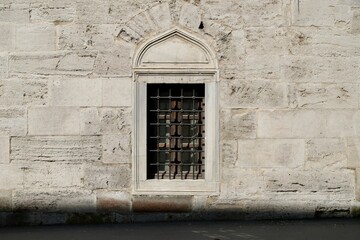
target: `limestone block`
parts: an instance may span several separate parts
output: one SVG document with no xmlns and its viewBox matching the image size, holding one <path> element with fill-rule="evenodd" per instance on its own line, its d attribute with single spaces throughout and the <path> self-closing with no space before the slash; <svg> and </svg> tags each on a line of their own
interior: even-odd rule
<svg viewBox="0 0 360 240">
<path fill-rule="evenodd" d="M 324 57 L 296 56 L 289 56 L 281 59 L 281 78 L 288 82 L 345 82 L 349 83 L 352 82 L 357 83 L 360 72 L 359 66 L 360 62 L 360 57 L 334 57 L 330 58 Z"/>
<path fill-rule="evenodd" d="M 114 10 L 110 7 L 108 2 L 103 2 L 95 0 L 88 0 L 84 1 L 80 1 L 76 2 L 76 20 L 74 20 L 78 23 L 84 23 L 89 24 L 94 23 L 113 23 L 109 20 L 109 12 L 113 11 Z M 125 2 L 123 6 L 126 6 Z M 119 17 L 121 16 L 120 14 Z"/>
<path fill-rule="evenodd" d="M 101 108 L 97 109 L 95 108 L 91 108 L 81 109 L 81 121 L 80 126 L 82 135 L 91 135 L 95 134 L 98 135 L 102 134 L 115 135 L 126 135 L 131 133 L 131 120 L 132 116 L 130 108 L 116 108 Z"/>
<path fill-rule="evenodd" d="M 95 63 L 94 70 L 95 74 L 102 75 L 110 75 L 131 76 L 131 51 L 130 47 L 126 46 L 121 46 L 123 47 L 119 47 L 117 50 L 111 51 L 105 51 L 99 52 L 98 56 Z"/>
<path fill-rule="evenodd" d="M 244 26 L 244 20 L 241 13 L 242 12 L 241 10 L 243 6 L 240 4 L 243 2 L 235 1 L 229 1 L 218 0 L 214 1 L 208 1 L 202 6 L 205 10 L 204 11 L 204 23 L 208 22 L 209 20 L 213 20 L 224 23 L 226 25 L 230 26 L 234 28 L 238 28 Z M 204 28 L 205 32 L 207 27 Z"/>
<path fill-rule="evenodd" d="M 12 210 L 12 191 L 10 190 L 0 190 L 0 210 L 1 212 L 10 211 Z"/>
<path fill-rule="evenodd" d="M 251 168 L 242 168 L 229 166 L 228 168 L 222 168 L 222 179 L 221 194 L 220 198 L 228 200 L 231 199 L 257 199 L 264 194 L 264 189 L 267 187 L 263 179 L 263 173 L 257 169 Z M 231 179 L 231 181 L 228 180 Z"/>
<path fill-rule="evenodd" d="M 97 108 L 81 108 L 80 111 L 80 134 L 83 135 L 96 135 L 101 134 L 101 121 L 99 111 Z"/>
<path fill-rule="evenodd" d="M 49 137 L 13 137 L 11 140 L 11 161 L 14 162 L 62 162 L 79 163 L 100 161 L 102 153 L 101 136 L 47 136 Z"/>
<path fill-rule="evenodd" d="M 64 22 L 71 22 L 75 19 L 76 15 L 76 9 L 75 4 L 70 1 L 66 2 L 66 1 L 57 2 L 59 1 L 52 1 L 48 2 L 35 2 L 30 4 L 30 19 L 32 22 L 37 21 L 41 22 L 48 21 L 59 23 Z"/>
<path fill-rule="evenodd" d="M 0 26 L 0 33 L 1 31 L 0 40 L 0 52 L 4 52 L 11 51 L 13 50 L 14 32 L 14 26 L 11 24 L 5 24 L 1 23 Z M 1 9 L 0 11 L 1 13 Z"/>
<path fill-rule="evenodd" d="M 193 30 L 197 30 L 199 28 L 201 21 L 201 13 L 199 8 L 195 5 L 188 3 L 184 3 L 181 9 L 179 23 L 184 26 L 188 28 Z"/>
<path fill-rule="evenodd" d="M 102 140 L 103 148 L 102 161 L 105 163 L 130 163 L 131 159 L 130 157 L 131 155 L 131 136 L 129 135 L 103 135 Z"/>
<path fill-rule="evenodd" d="M 10 163 L 10 155 L 9 157 L 10 149 L 10 142 L 9 137 L 0 137 L 0 164 L 6 164 Z"/>
<path fill-rule="evenodd" d="M 245 79 L 253 80 L 262 79 L 279 79 L 280 77 L 280 57 L 276 55 L 249 55 L 245 57 L 245 66 L 244 73 L 242 73 L 245 77 Z"/>
<path fill-rule="evenodd" d="M 335 170 L 346 167 L 347 163 L 346 148 L 345 141 L 342 139 L 333 138 L 329 139 L 316 139 L 306 140 L 305 169 L 330 170 Z"/>
<path fill-rule="evenodd" d="M 294 27 L 289 32 L 289 36 L 291 39 L 289 47 L 289 52 L 295 55 L 315 55 L 319 56 L 330 57 L 331 58 L 319 59 L 323 61 L 328 59 L 330 60 L 333 58 L 338 59 L 340 58 L 334 58 L 340 56 L 344 57 L 359 56 L 360 52 L 358 40 L 356 34 L 344 34 L 344 30 L 331 27 L 321 28 L 315 28 L 318 30 L 314 31 L 314 28 Z M 322 67 L 321 62 L 319 62 L 318 67 Z M 333 71 L 338 67 L 335 64 Z"/>
<path fill-rule="evenodd" d="M 171 25 L 171 18 L 169 6 L 167 3 L 163 3 L 155 6 L 148 10 L 148 13 L 152 21 L 159 30 L 163 30 L 170 29 Z"/>
<path fill-rule="evenodd" d="M 69 107 L 33 107 L 28 109 L 28 134 L 31 135 L 78 135 L 80 132 L 80 115 L 79 108 Z"/>
<path fill-rule="evenodd" d="M 105 165 L 90 165 L 86 166 L 85 171 L 85 175 L 84 182 L 87 189 L 102 189 L 119 190 L 128 189 L 131 184 L 131 169 L 129 164 L 107 164 Z"/>
<path fill-rule="evenodd" d="M 0 77 L 2 78 L 6 78 L 8 75 L 8 57 L 7 53 L 0 53 Z"/>
<path fill-rule="evenodd" d="M 141 195 L 133 197 L 133 211 L 136 212 L 190 212 L 192 209 L 193 196 L 146 196 Z"/>
<path fill-rule="evenodd" d="M 255 139 L 253 140 L 238 140 L 238 160 L 236 165 L 240 167 L 270 168 L 286 167 L 287 168 L 294 168 L 302 166 L 304 162 L 304 158 L 305 148 L 304 140 L 292 139 Z"/>
<path fill-rule="evenodd" d="M 77 16 L 76 21 L 77 23 L 94 24 L 98 24 L 105 23 L 109 24 L 116 23 L 122 23 L 126 22 L 134 16 L 157 4 L 160 4 L 158 0 L 143 1 L 135 0 L 109 1 L 104 2 L 103 0 L 83 0 L 76 3 L 76 12 Z"/>
<path fill-rule="evenodd" d="M 354 195 L 354 182 L 355 184 L 354 174 L 350 171 L 352 170 L 343 169 L 334 171 L 302 170 L 285 170 L 281 171 L 275 170 L 266 170 L 264 174 L 264 179 L 267 183 L 266 187 L 266 191 L 273 194 L 278 195 L 279 198 L 284 199 L 286 195 L 287 198 L 304 199 L 310 200 L 313 199 L 324 199 L 324 195 L 327 200 L 341 200 L 352 199 Z"/>
<path fill-rule="evenodd" d="M 13 206 L 16 211 L 27 210 L 27 211 L 54 212 L 60 211 L 61 212 L 94 212 L 96 208 L 96 198 L 95 194 L 90 191 L 84 190 L 40 190 L 30 189 L 32 190 L 13 191 Z"/>
<path fill-rule="evenodd" d="M 51 101 L 51 105 L 56 106 L 102 106 L 102 79 L 57 79 L 52 81 L 51 89 L 52 91 Z"/>
<path fill-rule="evenodd" d="M 131 120 L 132 118 L 131 109 L 127 108 L 101 108 L 100 111 L 100 116 L 101 132 L 104 134 L 129 134 L 131 131 Z"/>
<path fill-rule="evenodd" d="M 335 0 L 324 2 L 319 1 L 315 2 L 310 0 L 303 0 L 299 1 L 293 1 L 292 14 L 292 24 L 299 26 L 334 26 L 338 22 L 348 22 L 349 18 L 349 13 L 350 6 L 342 5 L 337 5 Z"/>
<path fill-rule="evenodd" d="M 241 108 L 283 108 L 288 106 L 288 88 L 287 84 L 283 83 L 279 83 L 268 81 L 258 81 L 239 80 L 235 81 L 221 81 L 221 101 L 222 101 L 221 105 L 228 107 Z"/>
<path fill-rule="evenodd" d="M 360 32 L 360 9 L 358 8 L 356 8 L 352 10 L 351 28 L 351 32 L 354 34 L 359 34 Z"/>
<path fill-rule="evenodd" d="M 153 23 L 149 15 L 148 16 L 148 12 L 142 12 L 144 13 L 140 13 L 134 16 L 127 22 L 126 23 L 126 27 L 132 30 L 133 31 L 142 38 L 152 33 L 156 28 L 155 23 Z"/>
<path fill-rule="evenodd" d="M 22 165 L 12 164 L 1 164 L 0 171 L 0 189 L 2 190 L 21 189 L 23 188 L 24 180 L 24 172 L 23 167 Z"/>
<path fill-rule="evenodd" d="M 286 53 L 286 46 L 288 45 L 287 30 L 284 28 L 277 28 L 273 27 L 263 28 L 255 27 L 257 28 L 247 28 L 243 31 L 245 31 L 245 45 L 246 53 L 250 55 L 280 55 Z"/>
<path fill-rule="evenodd" d="M 56 46 L 56 35 L 55 26 L 51 24 L 35 24 L 31 24 L 17 25 L 15 29 L 15 50 L 20 51 L 54 51 Z"/>
<path fill-rule="evenodd" d="M 256 116 L 256 112 L 242 109 L 225 109 L 221 111 L 221 130 L 220 132 L 223 139 L 231 139 L 252 138 L 256 138 L 256 125 L 257 121 Z M 230 106 L 227 103 L 226 106 Z"/>
<path fill-rule="evenodd" d="M 97 211 L 104 211 L 128 213 L 130 211 L 131 205 L 131 196 L 130 194 L 126 192 L 114 191 L 96 191 L 96 203 Z"/>
<path fill-rule="evenodd" d="M 11 54 L 9 58 L 9 70 L 11 75 L 20 74 L 29 74 L 52 75 L 60 74 L 77 75 L 86 75 L 92 72 L 95 60 L 97 53 L 88 51 L 82 52 L 65 52 L 60 52 L 42 53 L 21 53 Z"/>
<path fill-rule="evenodd" d="M 48 188 L 62 188 L 81 187 L 83 186 L 84 170 L 84 166 L 79 164 L 71 164 L 53 163 L 55 162 L 47 163 L 42 162 L 40 163 L 34 163 L 26 164 L 24 175 L 24 187 L 27 189 L 34 189 L 39 188 L 43 189 Z"/>
<path fill-rule="evenodd" d="M 80 50 L 84 49 L 91 50 L 107 50 L 115 47 L 115 44 L 113 34 L 115 30 L 115 25 L 109 24 L 96 25 L 80 24 L 74 24 L 68 25 L 58 25 L 59 38 L 58 43 L 58 48 L 64 50 Z"/>
<path fill-rule="evenodd" d="M 45 79 L 27 79 L 21 78 L 22 79 L 13 78 L 15 79 L 4 80 L 0 80 L 0 105 L 3 106 L 26 105 L 46 105 L 48 102 L 48 92 L 49 94 L 48 81 Z"/>
<path fill-rule="evenodd" d="M 359 115 L 358 111 L 346 110 L 337 110 L 307 110 L 285 111 L 258 111 L 258 119 L 257 136 L 261 138 L 312 138 L 335 137 L 345 137 L 356 136 L 356 132 L 359 126 Z"/>
<path fill-rule="evenodd" d="M 350 168 L 360 168 L 360 139 L 356 137 L 348 137 L 346 140 L 346 145 L 347 163 L 347 167 Z"/>
<path fill-rule="evenodd" d="M 257 27 L 262 26 L 260 27 L 267 26 L 284 26 L 287 22 L 287 15 L 285 5 L 282 1 L 274 1 L 270 0 L 260 1 L 253 1 L 241 1 L 242 8 L 240 12 L 244 22 L 245 26 Z"/>
<path fill-rule="evenodd" d="M 224 166 L 229 167 L 235 166 L 236 163 L 238 158 L 238 145 L 236 140 L 226 140 L 222 142 L 221 149 L 222 154 L 221 157 L 222 164 L 224 164 Z"/>
<path fill-rule="evenodd" d="M 27 118 L 26 109 L 19 107 L 9 107 L 5 108 L 0 108 L 0 135 L 5 136 L 22 136 L 26 134 L 27 132 Z"/>
<path fill-rule="evenodd" d="M 132 88 L 132 79 L 130 78 L 111 78 L 107 79 L 103 79 L 102 84 L 102 98 L 103 106 L 131 106 L 132 102 L 132 97 L 133 93 Z"/>
<path fill-rule="evenodd" d="M 306 83 L 302 84 L 298 84 L 292 85 L 292 89 L 293 95 L 294 100 L 292 101 L 295 106 L 301 108 L 338 108 L 342 109 L 347 108 L 358 108 L 358 85 L 356 84 L 340 83 L 342 84 L 320 83 L 316 84 L 310 83 Z"/>
<path fill-rule="evenodd" d="M 0 3 L 0 22 L 4 22 L 23 23 L 28 23 L 30 19 L 29 18 L 29 4 L 23 3 L 13 3 L 15 4 L 9 3 Z"/>
</svg>

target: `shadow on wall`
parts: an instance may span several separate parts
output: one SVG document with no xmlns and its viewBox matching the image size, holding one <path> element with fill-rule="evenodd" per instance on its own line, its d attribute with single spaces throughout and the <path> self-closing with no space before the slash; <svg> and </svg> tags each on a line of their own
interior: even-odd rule
<svg viewBox="0 0 360 240">
<path fill-rule="evenodd" d="M 95 210 L 91 207 L 83 206 L 63 208 L 57 211 L 44 209 L 32 210 L 20 210 L 16 212 L 0 212 L 0 226 L 29 225 L 77 224 L 94 224 L 117 223 L 148 222 L 171 221 L 200 221 L 219 220 L 223 221 L 228 220 L 262 220 L 279 219 L 283 220 L 296 219 L 325 218 L 339 218 L 360 217 L 360 207 L 338 206 L 317 206 L 310 204 L 295 205 L 267 204 L 253 204 L 230 206 L 219 206 L 215 209 L 211 208 L 194 209 L 184 202 L 169 204 L 160 200 L 159 202 L 149 201 L 138 201 L 133 203 L 132 210 L 124 211 L 124 209 L 120 210 L 101 209 Z"/>
</svg>

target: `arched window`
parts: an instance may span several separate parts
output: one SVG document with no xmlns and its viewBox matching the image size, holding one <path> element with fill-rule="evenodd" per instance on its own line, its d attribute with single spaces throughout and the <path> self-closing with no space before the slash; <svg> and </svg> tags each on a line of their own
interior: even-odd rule
<svg viewBox="0 0 360 240">
<path fill-rule="evenodd" d="M 214 52 L 204 43 L 194 36 L 179 29 L 175 28 L 142 44 L 138 49 L 133 64 L 135 89 L 134 102 L 133 165 L 134 193 L 179 194 L 187 192 L 202 194 L 217 192 L 219 187 L 219 179 L 218 108 L 218 76 L 217 63 Z"/>
</svg>

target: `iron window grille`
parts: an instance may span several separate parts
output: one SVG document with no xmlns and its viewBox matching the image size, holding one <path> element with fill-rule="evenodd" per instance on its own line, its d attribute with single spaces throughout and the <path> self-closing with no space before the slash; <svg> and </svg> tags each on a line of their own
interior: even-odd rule
<svg viewBox="0 0 360 240">
<path fill-rule="evenodd" d="M 194 180 L 199 179 L 204 179 L 205 169 L 205 89 L 204 84 L 147 84 L 147 169 L 147 179 L 190 179 Z"/>
</svg>

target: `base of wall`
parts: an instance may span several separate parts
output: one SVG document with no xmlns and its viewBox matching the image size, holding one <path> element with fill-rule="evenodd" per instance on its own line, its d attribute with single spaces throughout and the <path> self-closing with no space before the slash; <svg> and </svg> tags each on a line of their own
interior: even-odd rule
<svg viewBox="0 0 360 240">
<path fill-rule="evenodd" d="M 0 212 L 0 226 L 15 226 L 38 225 L 80 224 L 100 224 L 123 223 L 152 222 L 177 221 L 216 221 L 239 220 L 275 220 L 309 219 L 328 218 L 355 218 L 360 217 L 360 208 L 349 208 L 347 209 L 341 208 L 339 209 L 320 209 L 314 212 L 284 211 L 239 211 L 227 209 L 228 210 L 218 210 L 202 212 L 180 213 L 129 213 L 127 214 L 114 212 L 102 213 L 91 213 L 39 212 Z"/>
</svg>

